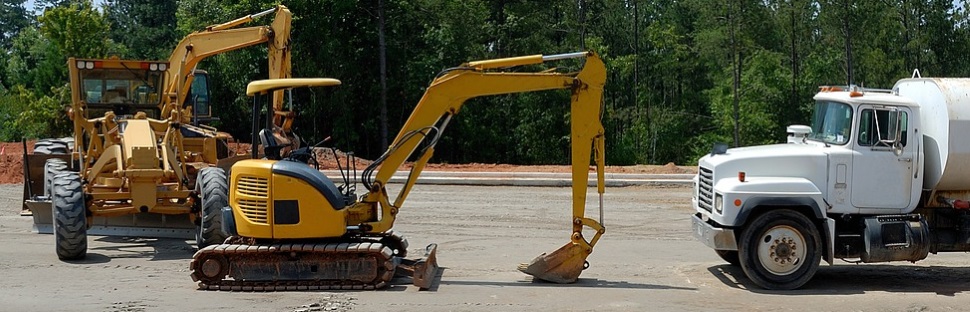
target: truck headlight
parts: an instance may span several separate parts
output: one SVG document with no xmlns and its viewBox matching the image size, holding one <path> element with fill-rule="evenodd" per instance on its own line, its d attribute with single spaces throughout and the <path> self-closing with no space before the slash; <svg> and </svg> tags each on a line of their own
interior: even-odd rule
<svg viewBox="0 0 970 312">
<path fill-rule="evenodd" d="M 714 203 L 714 207 L 715 211 L 719 214 L 721 214 L 723 210 L 723 197 L 720 193 L 715 195 Z"/>
</svg>

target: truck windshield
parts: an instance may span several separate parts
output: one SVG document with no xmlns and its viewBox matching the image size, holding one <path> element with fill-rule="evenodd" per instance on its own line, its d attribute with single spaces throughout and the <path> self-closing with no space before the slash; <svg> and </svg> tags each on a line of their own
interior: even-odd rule
<svg viewBox="0 0 970 312">
<path fill-rule="evenodd" d="M 812 131 L 808 138 L 812 140 L 819 141 L 830 144 L 843 145 L 849 142 L 852 119 L 852 109 L 849 105 L 842 103 L 826 101 L 818 101 L 816 104 L 811 125 Z"/>
</svg>

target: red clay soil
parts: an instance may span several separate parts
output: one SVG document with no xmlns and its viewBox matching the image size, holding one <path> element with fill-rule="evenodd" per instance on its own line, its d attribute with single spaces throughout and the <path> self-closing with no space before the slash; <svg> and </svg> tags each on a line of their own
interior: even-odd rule
<svg viewBox="0 0 970 312">
<path fill-rule="evenodd" d="M 470 164 L 428 164 L 425 169 L 429 171 L 495 172 L 543 172 L 566 173 L 571 172 L 570 167 L 565 165 L 519 166 L 521 165 L 472 163 Z M 23 148 L 21 142 L 12 142 L 10 143 L 0 143 L 0 184 L 23 183 Z M 696 168 L 692 166 L 678 166 L 672 163 L 661 165 L 607 166 L 605 171 L 609 173 L 677 174 L 692 174 L 696 172 Z M 346 169 L 347 155 L 343 152 L 338 150 L 335 158 L 333 152 L 328 149 L 318 149 L 316 153 L 320 168 L 325 170 L 338 168 L 337 163 L 338 158 L 342 167 Z M 230 143 L 230 149 L 240 153 L 248 152 L 251 145 L 244 143 Z M 356 158 L 356 166 L 358 170 L 362 170 L 373 161 L 360 158 Z M 28 152 L 33 150 L 33 141 L 28 141 Z M 405 164 L 402 169 L 410 168 L 410 164 Z"/>
<path fill-rule="evenodd" d="M 0 143 L 0 184 L 23 183 L 23 146 L 21 142 L 15 142 L 13 143 Z M 30 141 L 28 144 L 28 149 L 32 151 L 34 142 Z"/>
</svg>

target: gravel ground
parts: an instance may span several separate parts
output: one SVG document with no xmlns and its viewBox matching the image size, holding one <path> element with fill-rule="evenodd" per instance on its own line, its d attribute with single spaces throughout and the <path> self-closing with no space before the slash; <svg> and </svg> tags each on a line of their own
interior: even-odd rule
<svg viewBox="0 0 970 312">
<path fill-rule="evenodd" d="M 515 269 L 518 264 L 555 249 L 568 241 L 569 188 L 442 186 L 417 185 L 400 213 L 397 228 L 408 236 L 413 254 L 432 241 L 438 243 L 438 262 L 445 269 L 431 291 L 419 291 L 403 282 L 381 291 L 242 293 L 198 291 L 186 268 L 194 250 L 190 241 L 115 237 L 89 237 L 89 258 L 80 262 L 61 262 L 54 255 L 53 236 L 31 233 L 29 217 L 19 217 L 21 185 L 0 185 L 0 311 L 196 311 L 200 310 L 267 311 L 523 311 L 596 310 L 641 311 L 970 311 L 970 255 L 965 253 L 939 254 L 917 263 L 862 265 L 839 263 L 833 267 L 824 263 L 813 281 L 800 290 L 780 292 L 755 289 L 739 269 L 723 263 L 712 251 L 690 237 L 689 187 L 632 187 L 607 189 L 605 221 L 608 230 L 589 258 L 591 266 L 576 284 L 562 285 L 535 282 Z M 597 201 L 591 196 L 590 207 Z"/>
</svg>

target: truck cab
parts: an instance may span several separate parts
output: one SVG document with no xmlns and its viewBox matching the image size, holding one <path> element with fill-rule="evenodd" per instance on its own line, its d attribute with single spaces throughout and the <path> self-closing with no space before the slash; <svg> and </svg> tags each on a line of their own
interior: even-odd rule
<svg viewBox="0 0 970 312">
<path fill-rule="evenodd" d="M 695 213 L 692 219 L 694 236 L 731 264 L 741 266 L 747 276 L 757 285 L 769 289 L 792 289 L 800 287 L 810 280 L 818 268 L 821 258 L 832 265 L 834 259 L 855 259 L 859 262 L 916 261 L 939 251 L 967 251 L 970 240 L 970 218 L 965 210 L 953 207 L 954 198 L 935 200 L 954 193 L 939 187 L 946 176 L 945 163 L 962 159 L 939 147 L 951 144 L 934 140 L 958 128 L 936 125 L 929 135 L 921 128 L 923 124 L 947 121 L 958 126 L 961 116 L 949 109 L 964 101 L 970 106 L 970 99 L 954 99 L 948 92 L 959 92 L 949 87 L 954 81 L 931 79 L 903 79 L 891 90 L 867 90 L 856 88 L 822 87 L 814 97 L 815 105 L 809 126 L 788 126 L 788 143 L 727 149 L 720 145 L 699 160 L 692 201 Z M 936 174 L 924 176 L 926 169 Z"/>
</svg>

